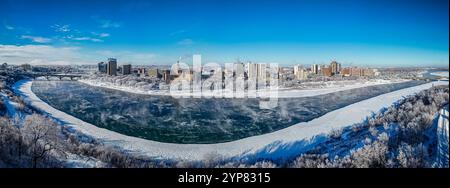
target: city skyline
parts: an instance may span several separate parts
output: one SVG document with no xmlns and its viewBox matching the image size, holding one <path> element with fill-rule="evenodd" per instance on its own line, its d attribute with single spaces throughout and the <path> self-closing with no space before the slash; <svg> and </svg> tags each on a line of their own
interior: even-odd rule
<svg viewBox="0 0 450 188">
<path fill-rule="evenodd" d="M 335 60 L 347 65 L 398 66 L 433 66 L 448 67 L 448 1 L 326 1 L 225 1 L 173 1 L 169 2 L 155 1 L 82 1 L 14 1 L 0 0 L 0 18 L 0 62 L 15 64 L 25 63 L 36 64 L 95 64 L 109 57 L 117 58 L 120 64 L 174 64 L 180 57 L 188 61 L 192 54 L 201 54 L 205 62 L 231 63 L 237 60 L 267 63 L 278 63 L 282 65 L 307 64 L 323 64 Z"/>
</svg>

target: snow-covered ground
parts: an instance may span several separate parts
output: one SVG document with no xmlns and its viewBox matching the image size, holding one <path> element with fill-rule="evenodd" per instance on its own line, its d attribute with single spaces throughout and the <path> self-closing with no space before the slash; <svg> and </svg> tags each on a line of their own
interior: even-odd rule
<svg viewBox="0 0 450 188">
<path fill-rule="evenodd" d="M 445 108 L 440 110 L 439 115 L 437 133 L 438 147 L 437 162 L 437 166 L 443 168 L 448 168 L 449 166 L 449 113 L 448 108 Z"/>
<path fill-rule="evenodd" d="M 434 72 L 430 73 L 431 75 L 445 77 L 449 78 L 449 71 L 441 71 L 439 72 Z"/>
<path fill-rule="evenodd" d="M 65 161 L 66 162 L 65 166 L 72 168 L 87 168 L 100 167 L 105 165 L 100 161 L 98 159 L 87 157 L 81 155 L 77 155 L 70 153 L 65 152 L 66 156 L 67 157 Z M 7 113 L 9 117 L 15 118 L 17 117 L 22 120 L 26 115 L 21 111 L 16 109 L 20 108 L 19 107 L 19 104 L 10 100 L 8 96 L 4 93 L 0 91 L 0 96 L 2 97 L 7 110 Z"/>
<path fill-rule="evenodd" d="M 234 95 L 241 96 L 256 96 L 264 98 L 272 97 L 273 98 L 283 98 L 306 97 L 321 95 L 341 91 L 377 85 L 399 83 L 409 81 L 404 79 L 392 80 L 386 80 L 378 79 L 376 80 L 370 80 L 362 82 L 358 82 L 350 84 L 328 84 L 325 88 L 315 89 L 298 89 L 280 88 L 276 90 L 265 89 L 257 91 L 252 91 L 240 93 Z M 92 86 L 101 87 L 139 94 L 154 95 L 167 95 L 183 97 L 186 96 L 208 96 L 206 97 L 219 96 L 215 93 L 198 92 L 190 93 L 184 92 L 172 93 L 168 90 L 145 90 L 138 88 L 133 88 L 125 86 L 118 86 L 110 83 L 102 82 L 94 80 L 88 80 L 84 79 L 78 81 Z M 233 96 L 231 92 L 226 92 L 224 89 L 222 92 L 223 95 Z"/>
<path fill-rule="evenodd" d="M 46 112 L 50 115 L 64 122 L 69 126 L 85 134 L 96 138 L 105 143 L 121 147 L 126 150 L 139 152 L 146 155 L 162 159 L 173 159 L 200 160 L 209 155 L 216 154 L 226 157 L 242 157 L 255 156 L 265 158 L 271 158 L 284 157 L 297 154 L 312 142 L 318 141 L 315 136 L 328 133 L 334 129 L 345 127 L 364 120 L 368 116 L 384 107 L 390 106 L 404 96 L 413 94 L 422 90 L 428 89 L 434 85 L 448 85 L 448 81 L 438 81 L 417 86 L 403 89 L 388 93 L 359 102 L 328 113 L 320 117 L 308 122 L 302 122 L 284 129 L 270 133 L 246 138 L 226 143 L 210 144 L 183 144 L 163 143 L 124 135 L 106 129 L 100 128 L 69 115 L 50 106 L 37 97 L 31 90 L 32 81 L 28 80 L 23 80 L 13 85 L 17 93 L 21 93 L 24 97 L 25 101 L 33 106 Z"/>
<path fill-rule="evenodd" d="M 15 110 L 18 108 L 19 104 L 10 100 L 8 96 L 5 93 L 1 92 L 0 94 L 3 100 L 6 107 L 8 116 L 11 117 L 16 117 L 14 116 L 22 117 L 22 114 L 20 113 L 16 113 L 19 111 Z"/>
</svg>

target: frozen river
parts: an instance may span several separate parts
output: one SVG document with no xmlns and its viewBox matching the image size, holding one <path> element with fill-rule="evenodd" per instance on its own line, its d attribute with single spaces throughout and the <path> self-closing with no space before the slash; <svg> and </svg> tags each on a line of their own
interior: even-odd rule
<svg viewBox="0 0 450 188">
<path fill-rule="evenodd" d="M 259 99 L 195 99 L 191 98 L 177 99 L 167 96 L 154 96 L 134 94 L 120 91 L 90 86 L 79 82 L 61 81 L 33 81 L 32 90 L 40 99 L 57 109 L 98 127 L 103 128 L 126 135 L 160 142 L 190 144 L 213 143 L 222 143 L 272 132 L 303 122 L 310 121 L 329 112 L 360 101 L 393 91 L 418 85 L 424 83 L 416 81 L 372 86 L 342 91 L 316 96 L 296 98 L 279 98 L 278 108 L 267 110 L 259 109 Z"/>
</svg>

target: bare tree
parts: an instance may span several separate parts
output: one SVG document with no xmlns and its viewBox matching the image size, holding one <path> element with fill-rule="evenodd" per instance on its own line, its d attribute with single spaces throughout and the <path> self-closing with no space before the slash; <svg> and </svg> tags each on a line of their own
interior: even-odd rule
<svg viewBox="0 0 450 188">
<path fill-rule="evenodd" d="M 60 127 L 54 122 L 49 119 L 42 116 L 35 114 L 33 114 L 26 117 L 22 128 L 24 135 L 24 139 L 28 146 L 29 151 L 31 155 L 31 159 L 32 167 L 35 168 L 37 167 L 39 162 L 43 160 L 48 156 L 50 152 L 58 152 L 59 141 L 60 135 Z"/>
</svg>

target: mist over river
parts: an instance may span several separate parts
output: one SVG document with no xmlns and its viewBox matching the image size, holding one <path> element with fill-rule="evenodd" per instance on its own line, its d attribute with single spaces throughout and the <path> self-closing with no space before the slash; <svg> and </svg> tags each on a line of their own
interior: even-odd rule
<svg viewBox="0 0 450 188">
<path fill-rule="evenodd" d="M 259 109 L 259 99 L 230 99 L 182 98 L 178 99 L 167 96 L 143 95 L 98 87 L 91 86 L 75 81 L 44 81 L 34 80 L 31 90 L 41 99 L 55 108 L 96 126 L 114 131 L 123 134 L 161 142 L 190 144 L 203 143 L 218 143 L 231 141 L 247 137 L 268 133 L 285 128 L 298 123 L 308 121 L 321 116 L 326 113 L 369 98 L 393 91 L 422 84 L 422 81 L 412 81 L 399 83 L 371 86 L 310 97 L 294 98 L 279 98 L 277 107 L 273 109 Z"/>
</svg>

